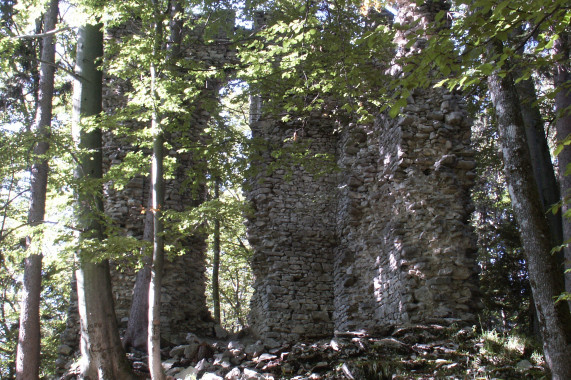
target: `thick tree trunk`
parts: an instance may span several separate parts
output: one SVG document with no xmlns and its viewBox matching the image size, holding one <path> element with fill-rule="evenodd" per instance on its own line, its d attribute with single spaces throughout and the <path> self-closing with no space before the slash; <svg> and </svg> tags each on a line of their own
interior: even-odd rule
<svg viewBox="0 0 571 380">
<path fill-rule="evenodd" d="M 220 305 L 219 276 L 220 260 L 220 255 L 221 251 L 220 244 L 220 221 L 218 217 L 214 221 L 213 251 L 212 286 L 213 307 L 214 313 L 214 318 L 217 324 L 221 324 Z M 215 192 L 214 197 L 217 201 L 219 198 L 219 189 L 220 185 L 218 179 L 216 179 L 214 185 L 215 186 L 214 191 Z"/>
<path fill-rule="evenodd" d="M 543 208 L 548 220 L 554 247 L 560 245 L 563 241 L 563 235 L 561 217 L 561 213 L 554 214 L 548 210 L 560 201 L 560 193 L 545 132 L 543 120 L 537 102 L 537 98 L 535 86 L 531 79 L 523 80 L 516 84 L 516 88 L 520 102 L 520 106 L 522 118 L 525 128 L 527 144 L 532 158 L 531 162 L 534 174 Z"/>
<path fill-rule="evenodd" d="M 141 351 L 147 351 L 148 325 L 149 290 L 151 275 L 151 266 L 152 256 L 143 250 L 142 254 L 143 260 L 143 266 L 137 274 L 134 289 L 127 329 L 123 341 L 123 345 L 125 349 L 133 347 Z M 153 226 L 152 199 L 149 199 L 144 225 L 143 240 L 152 243 L 153 239 Z"/>
<path fill-rule="evenodd" d="M 557 181 L 549 147 L 540 110 L 537 104 L 537 96 L 535 86 L 532 79 L 527 79 L 515 84 L 520 103 L 520 108 L 526 135 L 527 145 L 532 158 L 531 162 L 536 183 L 551 235 L 551 247 L 559 247 L 563 242 L 563 228 L 561 211 L 554 213 L 549 209 L 560 201 L 560 189 Z M 555 256 L 560 275 L 564 276 L 564 251 L 559 251 Z M 532 312 L 530 323 L 539 340 L 540 338 L 538 321 L 532 306 Z M 517 77 L 521 74 L 518 70 L 514 70 Z"/>
<path fill-rule="evenodd" d="M 517 95 L 511 74 L 506 74 L 503 79 L 496 70 L 488 79 L 489 89 L 497 119 L 503 153 L 504 169 L 512 204 L 520 229 L 520 233 L 528 268 L 530 281 L 543 340 L 544 354 L 554 379 L 571 379 L 571 353 L 568 345 L 570 336 L 569 311 L 566 303 L 554 304 L 554 299 L 563 289 L 562 277 L 558 276 L 556 264 L 551 253 L 551 242 L 550 233 L 533 175 L 531 160 L 525 137 L 525 132 Z M 494 46 L 490 49 L 492 57 L 502 46 Z"/>
<path fill-rule="evenodd" d="M 48 141 L 51 126 L 55 68 L 55 47 L 54 36 L 45 36 L 42 44 L 38 104 L 33 131 L 36 136 L 36 143 L 33 150 L 36 161 L 32 165 L 31 169 L 30 204 L 28 219 L 28 223 L 32 226 L 40 225 L 44 220 L 48 174 L 49 170 L 48 161 L 44 156 L 50 147 Z M 42 255 L 40 251 L 41 247 L 37 244 L 36 251 L 31 253 L 25 260 L 23 290 L 20 314 L 20 325 L 16 361 L 16 379 L 21 380 L 35 379 L 39 378 L 41 336 L 40 331 L 40 306 Z M 51 0 L 44 18 L 44 31 L 49 31 L 55 29 L 58 15 L 58 0 Z M 26 239 L 26 244 L 28 249 L 33 238 L 31 236 Z"/>
<path fill-rule="evenodd" d="M 81 330 L 81 378 L 92 379 L 134 379 L 119 337 L 117 322 L 113 302 L 108 261 L 93 262 L 97 257 L 97 250 L 79 250 L 79 268 L 76 272 Z M 85 183 L 91 181 L 96 181 L 102 177 L 102 150 L 101 129 L 96 129 L 86 133 L 81 128 L 82 117 L 98 115 L 102 110 L 102 74 L 97 67 L 97 61 L 103 55 L 103 36 L 100 25 L 87 25 L 80 28 L 77 49 L 76 73 L 78 78 L 74 84 L 73 119 L 74 138 L 79 148 L 90 152 L 84 154 L 75 175 Z M 99 218 L 103 211 L 102 195 L 100 185 L 94 182 L 97 189 L 90 192 L 80 190 L 77 196 L 78 227 L 81 232 L 79 237 L 82 241 L 103 239 L 103 228 Z"/>
<path fill-rule="evenodd" d="M 557 141 L 561 142 L 571 134 L 571 76 L 569 60 L 571 47 L 571 38 L 568 33 L 564 33 L 555 41 L 554 48 L 556 54 L 560 55 L 560 58 L 556 64 L 554 76 L 554 87 L 560 91 L 556 94 L 555 101 L 555 106 L 557 114 L 556 129 Z M 571 162 L 571 146 L 567 145 L 557 157 L 559 164 L 559 177 L 560 191 L 561 195 L 564 200 L 562 209 L 563 215 L 571 209 L 571 175 L 565 175 L 567 167 Z M 563 229 L 564 241 L 571 240 L 571 219 L 563 217 Z M 565 247 L 564 252 L 566 269 L 571 269 L 571 247 Z M 565 278 L 565 287 L 567 292 L 571 292 L 571 273 L 566 273 Z"/>
</svg>

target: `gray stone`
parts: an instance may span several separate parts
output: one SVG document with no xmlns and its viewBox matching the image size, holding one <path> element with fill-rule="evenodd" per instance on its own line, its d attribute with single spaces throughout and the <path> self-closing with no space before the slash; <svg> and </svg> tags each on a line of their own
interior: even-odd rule
<svg viewBox="0 0 571 380">
<path fill-rule="evenodd" d="M 245 346 L 241 343 L 237 341 L 230 341 L 227 346 L 228 349 L 232 351 L 243 351 L 245 348 Z"/>
<path fill-rule="evenodd" d="M 200 343 L 194 342 L 187 345 L 185 345 L 184 356 L 185 358 L 190 359 L 194 358 L 197 354 L 200 346 Z"/>
<path fill-rule="evenodd" d="M 207 372 L 208 373 L 204 373 L 200 379 L 201 380 L 224 380 L 223 377 L 222 377 L 215 373 L 211 373 Z"/>
<path fill-rule="evenodd" d="M 176 346 L 170 350 L 169 355 L 171 357 L 180 357 L 185 356 L 185 353 L 189 346 L 190 345 L 178 345 L 180 346 Z"/>
<path fill-rule="evenodd" d="M 177 373 L 174 377 L 176 379 L 190 380 L 194 380 L 197 378 L 198 372 L 194 367 L 190 366 Z"/>
<path fill-rule="evenodd" d="M 276 357 L 278 356 L 270 354 L 266 353 L 264 353 L 257 357 L 257 361 L 260 362 L 273 360 L 278 358 Z"/>
<path fill-rule="evenodd" d="M 235 367 L 227 373 L 224 377 L 225 380 L 240 380 L 241 374 L 241 372 L 239 368 Z"/>
<path fill-rule="evenodd" d="M 161 363 L 164 370 L 166 371 L 172 368 L 174 365 L 179 360 L 175 359 L 169 359 L 165 361 L 164 361 Z"/>
<path fill-rule="evenodd" d="M 58 347 L 58 353 L 63 355 L 68 356 L 72 354 L 73 352 L 73 348 L 67 345 L 63 344 Z"/>
<path fill-rule="evenodd" d="M 247 355 L 250 358 L 255 356 L 259 356 L 264 350 L 265 348 L 263 344 L 259 343 L 255 343 L 247 346 L 244 351 Z"/>
<path fill-rule="evenodd" d="M 465 114 L 461 112 L 452 112 L 445 115 L 445 122 L 453 126 L 460 125 L 462 121 L 465 116 Z"/>
<path fill-rule="evenodd" d="M 243 379 L 248 380 L 256 380 L 263 379 L 263 376 L 254 370 L 248 368 L 244 368 L 243 375 Z"/>
<path fill-rule="evenodd" d="M 264 345 L 266 348 L 271 349 L 277 348 L 281 346 L 280 342 L 276 341 L 277 340 L 270 338 L 268 338 L 264 340 Z"/>
<path fill-rule="evenodd" d="M 533 365 L 529 361 L 524 359 L 524 360 L 519 361 L 516 365 L 516 368 L 520 370 L 527 370 L 533 367 Z"/>
<path fill-rule="evenodd" d="M 218 324 L 214 326 L 215 334 L 216 338 L 221 339 L 223 340 L 228 338 L 228 334 L 229 335 L 227 331 L 219 325 Z"/>
</svg>

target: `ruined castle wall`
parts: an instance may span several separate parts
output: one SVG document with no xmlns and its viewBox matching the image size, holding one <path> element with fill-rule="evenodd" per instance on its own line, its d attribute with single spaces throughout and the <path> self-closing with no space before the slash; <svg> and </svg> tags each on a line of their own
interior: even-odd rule
<svg viewBox="0 0 571 380">
<path fill-rule="evenodd" d="M 253 212 L 248 221 L 249 240 L 254 249 L 252 268 L 256 279 L 251 306 L 251 324 L 257 334 L 267 338 L 293 340 L 303 337 L 313 337 L 329 335 L 333 329 L 332 315 L 333 309 L 333 254 L 336 243 L 335 231 L 336 183 L 331 175 L 316 176 L 308 167 L 287 159 L 287 152 L 278 161 L 275 154 L 281 149 L 295 149 L 296 144 L 308 145 L 311 154 L 334 154 L 336 149 L 336 138 L 332 133 L 332 126 L 322 121 L 311 122 L 303 131 L 292 125 L 267 121 L 258 121 L 253 130 L 254 138 L 263 138 L 266 144 L 259 152 L 263 156 L 252 164 L 258 169 L 258 174 L 251 180 L 248 198 L 252 202 Z"/>
<path fill-rule="evenodd" d="M 373 333 L 386 327 L 405 323 L 473 321 L 477 310 L 477 289 L 474 240 L 468 221 L 470 212 L 469 188 L 475 175 L 473 152 L 470 148 L 470 125 L 461 96 L 437 90 L 415 91 L 398 119 L 380 115 L 372 125 L 349 124 L 337 135 L 330 128 L 314 125 L 304 130 L 313 140 L 311 150 L 336 154 L 339 172 L 330 172 L 318 178 L 275 158 L 269 148 L 255 164 L 260 169 L 248 194 L 255 210 L 248 223 L 249 238 L 255 252 L 253 268 L 256 279 L 252 310 L 252 326 L 260 336 L 289 340 L 341 330 L 364 330 Z M 284 147 L 284 140 L 292 137 L 294 130 L 277 123 L 264 121 L 258 123 L 253 135 L 263 137 L 269 146 Z"/>
<path fill-rule="evenodd" d="M 184 254 L 177 252 L 165 261 L 161 300 L 161 333 L 163 338 L 175 342 L 182 341 L 188 332 L 204 335 L 212 334 L 214 324 L 206 305 L 205 286 L 206 280 L 205 257 L 206 245 L 205 236 L 199 234 L 174 238 L 169 234 L 166 239 L 166 244 L 175 244 Z M 188 144 L 200 145 L 203 138 L 202 134 L 212 116 L 221 83 L 218 79 L 208 78 L 198 99 L 187 105 L 187 112 L 180 120 L 181 125 L 176 132 L 165 131 L 165 138 L 171 147 L 168 155 L 175 163 L 175 168 L 170 179 L 166 180 L 164 210 L 185 211 L 197 206 L 205 200 L 205 186 L 194 183 L 202 174 L 196 172 L 204 166 Z M 143 211 L 149 207 L 150 181 L 148 177 L 138 175 L 128 181 L 124 189 L 116 190 L 109 182 L 105 188 L 105 209 L 116 227 L 125 235 L 143 239 L 145 216 Z M 226 39 L 227 30 L 221 30 L 214 43 L 207 46 L 202 41 L 204 29 L 198 27 L 186 31 L 188 44 L 183 53 L 187 59 L 202 65 L 221 67 L 234 57 L 235 52 Z M 121 266 L 112 271 L 116 313 L 123 326 L 127 326 L 136 274 L 134 270 Z M 121 137 L 111 131 L 104 135 L 104 166 L 109 169 L 124 162 L 129 152 L 143 152 L 143 160 L 150 162 L 151 150 L 137 147 L 128 137 Z M 109 115 L 126 106 L 130 85 L 127 81 L 109 77 L 105 81 L 104 109 Z M 121 129 L 135 131 L 149 126 L 139 121 L 121 121 Z M 113 34 L 116 38 L 133 32 L 133 25 L 123 30 L 116 29 Z M 228 25 L 234 25 L 229 14 Z"/>
<path fill-rule="evenodd" d="M 394 176 L 395 163 L 398 159 L 401 132 L 396 128 L 381 129 L 382 122 L 380 118 L 375 124 L 366 126 L 349 125 L 340 141 L 338 163 L 343 173 L 340 185 L 341 191 L 337 216 L 337 233 L 340 240 L 335 252 L 335 330 L 374 330 L 380 321 L 384 324 L 393 324 L 407 320 L 406 312 L 398 307 L 404 293 L 401 278 L 401 272 L 389 270 L 397 259 L 391 249 L 399 231 L 394 229 L 402 215 L 393 213 L 395 200 L 391 193 L 389 181 L 380 180 L 385 172 Z M 379 307 L 392 311 L 380 316 L 378 311 Z"/>
<path fill-rule="evenodd" d="M 338 330 L 364 329 L 373 331 L 386 325 L 448 320 L 471 321 L 475 316 L 476 271 L 474 241 L 468 221 L 470 210 L 469 189 L 475 174 L 472 170 L 475 165 L 469 139 L 469 124 L 462 100 L 459 96 L 434 90 L 429 92 L 418 91 L 398 119 L 380 116 L 373 127 L 352 126 L 341 143 L 339 163 L 344 173 L 337 218 L 337 231 L 340 243 L 335 253 L 335 323 Z"/>
<path fill-rule="evenodd" d="M 263 185 L 254 186 L 250 196 L 256 211 L 250 220 L 249 231 L 255 253 L 256 292 L 253 303 L 253 327 L 261 336 L 289 339 L 325 329 L 345 331 L 362 330 L 373 333 L 394 325 L 413 323 L 452 322 L 473 322 L 479 308 L 476 272 L 475 241 L 468 221 L 471 210 L 469 190 L 475 176 L 473 151 L 470 147 L 470 125 L 462 95 L 430 87 L 414 90 L 397 118 L 380 115 L 369 126 L 347 122 L 339 127 L 340 133 L 323 135 L 323 140 L 336 147 L 327 151 L 335 152 L 339 173 L 331 173 L 319 179 L 309 177 L 287 182 L 284 178 L 262 172 L 255 180 Z M 321 301 L 320 308 L 327 309 L 331 318 L 327 324 L 317 323 L 311 317 L 314 305 L 296 301 L 298 294 L 296 282 L 287 281 L 291 265 L 302 258 L 304 252 L 326 252 L 330 264 L 321 268 L 330 271 L 322 276 L 332 280 L 307 284 L 314 290 L 312 297 Z M 407 34 L 424 27 L 446 3 L 441 1 L 429 1 L 418 8 L 413 2 L 402 1 L 398 20 L 405 25 L 414 25 L 414 29 L 404 29 L 397 33 L 397 58 L 416 53 L 426 41 L 421 38 L 411 47 L 405 47 Z M 287 225 L 281 218 L 308 212 L 308 206 L 310 215 L 319 215 L 319 233 L 309 239 L 299 233 L 304 226 L 315 228 L 316 224 Z M 254 134 L 277 144 L 289 135 L 267 120 L 266 127 L 257 129 Z M 320 203 L 296 203 L 290 194 L 310 193 L 315 185 L 328 200 L 326 208 Z M 291 319 L 287 306 L 291 299 L 305 308 L 306 318 Z M 303 250 L 292 248 L 290 241 L 302 241 Z M 257 165 L 268 165 L 273 161 L 268 154 Z M 309 276 L 311 265 L 303 265 L 301 276 Z M 393 75 L 403 75 L 396 62 Z"/>
</svg>

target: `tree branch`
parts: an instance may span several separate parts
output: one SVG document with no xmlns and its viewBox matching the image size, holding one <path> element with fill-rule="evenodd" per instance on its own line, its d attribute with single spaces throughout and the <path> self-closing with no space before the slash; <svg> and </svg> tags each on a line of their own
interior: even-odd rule
<svg viewBox="0 0 571 380">
<path fill-rule="evenodd" d="M 70 30 L 73 28 L 69 27 L 63 27 L 65 28 L 55 29 L 44 33 L 34 34 L 30 34 L 24 35 L 14 36 L 14 38 L 21 39 L 30 39 L 41 38 L 51 36 L 64 31 Z"/>
<path fill-rule="evenodd" d="M 534 35 L 545 20 L 552 16 L 555 12 L 559 10 L 560 8 L 558 5 L 553 11 L 549 13 L 544 15 L 542 18 L 535 26 L 527 35 L 515 49 L 516 52 L 524 47 L 524 46 L 530 38 Z"/>
</svg>

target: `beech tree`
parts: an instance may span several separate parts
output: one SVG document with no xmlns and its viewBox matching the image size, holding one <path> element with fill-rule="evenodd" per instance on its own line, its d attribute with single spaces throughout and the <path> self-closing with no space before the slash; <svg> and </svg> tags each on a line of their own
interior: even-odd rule
<svg viewBox="0 0 571 380">
<path fill-rule="evenodd" d="M 99 258 L 104 232 L 101 217 L 103 212 L 101 183 L 102 171 L 102 153 L 101 130 L 96 124 L 97 115 L 102 111 L 102 74 L 97 62 L 103 54 L 103 35 L 100 24 L 89 24 L 80 28 L 78 40 L 74 88 L 74 137 L 79 149 L 84 151 L 75 175 L 82 181 L 77 197 L 77 227 L 80 232 L 79 267 L 76 271 L 81 331 L 82 376 L 94 379 L 131 379 L 133 375 L 121 344 L 113 303 L 108 261 Z M 92 123 L 91 128 L 86 129 L 89 116 Z"/>
<path fill-rule="evenodd" d="M 38 101 L 35 123 L 32 130 L 35 134 L 36 142 L 33 152 L 35 157 L 30 172 L 30 206 L 28 216 L 28 222 L 31 227 L 42 226 L 44 220 L 49 166 L 46 155 L 49 148 L 49 130 L 52 119 L 52 102 L 54 87 L 55 59 L 55 47 L 54 36 L 47 34 L 42 41 L 41 61 Z M 23 288 L 23 293 L 20 311 L 20 325 L 16 365 L 17 379 L 34 379 L 39 377 L 40 361 L 40 299 L 42 275 L 41 230 L 34 235 L 26 237 L 25 243 L 30 253 L 25 260 Z M 44 33 L 53 31 L 57 22 L 58 12 L 58 0 L 51 0 L 44 18 Z"/>
<path fill-rule="evenodd" d="M 567 304 L 563 303 L 555 304 L 554 299 L 565 290 L 561 276 L 553 276 L 558 272 L 556 263 L 551 253 L 553 246 L 551 236 L 535 181 L 525 135 L 525 129 L 513 78 L 509 72 L 500 77 L 500 69 L 496 69 L 488 78 L 489 89 L 498 122 L 502 147 L 505 174 L 514 210 L 521 232 L 521 237 L 527 263 L 543 341 L 545 357 L 554 379 L 565 379 L 571 377 L 571 353 L 568 346 L 571 336 L 571 321 Z M 490 51 L 490 60 L 501 56 L 502 46 L 496 41 Z"/>
<path fill-rule="evenodd" d="M 571 301 L 571 260 L 571 247 L 568 246 L 571 242 L 571 227 L 569 201 L 571 185 L 571 174 L 569 170 L 571 162 L 571 148 L 568 143 L 571 133 L 571 79 L 570 56 L 571 48 L 571 33 L 568 26 L 567 29 L 559 32 L 558 37 L 553 44 L 555 59 L 553 83 L 556 90 L 555 96 L 556 122 L 556 128 L 557 140 L 562 147 L 561 151 L 558 155 L 559 167 L 559 177 L 560 191 L 563 198 L 562 203 L 563 227 L 564 239 L 567 246 L 564 248 L 565 268 L 567 271 L 565 279 L 567 292 Z"/>
<path fill-rule="evenodd" d="M 212 294 L 214 317 L 215 321 L 219 324 L 221 323 L 220 305 L 220 285 L 219 281 L 220 259 L 221 250 L 220 241 L 221 237 L 220 235 L 221 229 L 219 217 L 215 217 L 214 222 L 213 241 L 212 278 Z M 214 198 L 217 202 L 220 198 L 220 182 L 217 177 L 214 181 Z"/>
<path fill-rule="evenodd" d="M 149 288 L 148 335 L 149 371 L 153 380 L 161 380 L 165 378 L 161 362 L 160 341 L 160 316 L 161 288 L 164 264 L 164 231 L 162 215 L 162 208 L 164 208 L 164 194 L 165 190 L 163 165 L 164 157 L 164 137 L 160 118 L 162 117 L 160 104 L 161 100 L 157 91 L 157 83 L 160 70 L 159 61 L 162 39 L 162 18 L 158 0 L 152 0 L 152 9 L 154 33 L 153 56 L 150 66 L 152 114 L 151 127 L 153 143 L 151 170 L 151 189 L 153 221 L 153 251 L 151 269 L 151 275 Z"/>
</svg>

